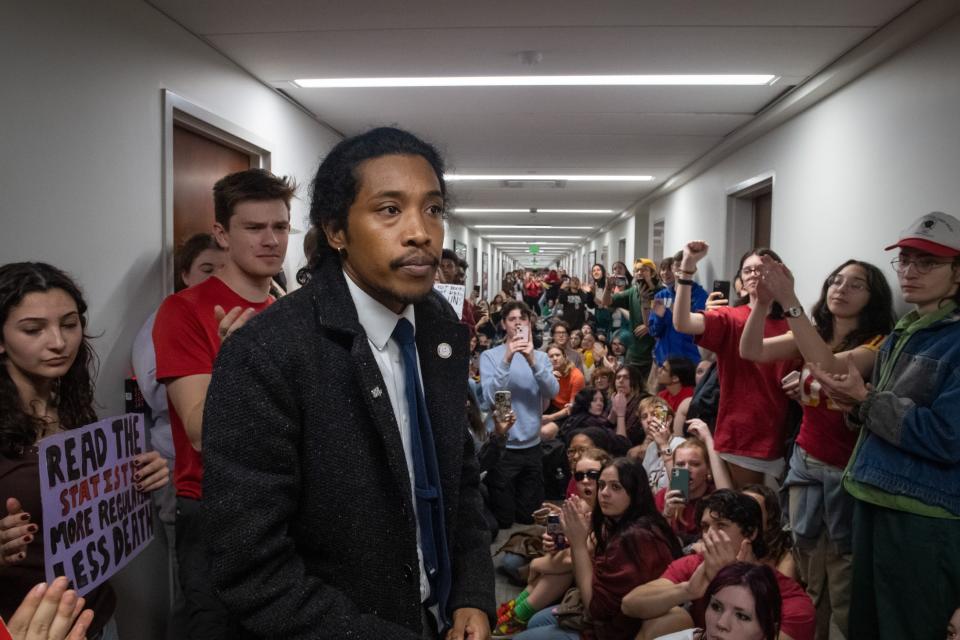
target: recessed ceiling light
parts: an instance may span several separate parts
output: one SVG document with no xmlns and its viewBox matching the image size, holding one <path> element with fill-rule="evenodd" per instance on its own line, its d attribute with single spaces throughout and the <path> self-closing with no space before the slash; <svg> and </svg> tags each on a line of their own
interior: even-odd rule
<svg viewBox="0 0 960 640">
<path fill-rule="evenodd" d="M 564 226 L 542 225 L 472 225 L 478 229 L 555 229 L 578 230 L 588 230 L 595 228 L 591 226 Z"/>
<path fill-rule="evenodd" d="M 655 180 L 653 176 L 647 175 L 596 175 L 574 174 L 445 174 L 444 179 L 448 181 L 517 181 L 532 182 L 541 181 L 554 182 L 558 181 L 579 182 L 642 182 Z M 537 209 L 541 212 L 572 212 L 569 210 L 555 210 Z M 595 212 L 611 213 L 611 210 L 591 210 Z"/>
<path fill-rule="evenodd" d="M 717 86 L 755 86 L 772 84 L 779 77 L 768 74 L 684 74 L 680 75 L 654 74 L 650 75 L 537 75 L 481 76 L 408 77 L 330 78 L 297 79 L 293 82 L 301 88 L 391 88 L 414 87 L 483 87 L 506 86 Z"/>
</svg>

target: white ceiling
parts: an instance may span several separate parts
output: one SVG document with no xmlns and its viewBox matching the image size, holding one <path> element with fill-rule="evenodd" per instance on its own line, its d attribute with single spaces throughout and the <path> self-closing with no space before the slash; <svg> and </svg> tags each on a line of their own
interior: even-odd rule
<svg viewBox="0 0 960 640">
<path fill-rule="evenodd" d="M 525 185 L 513 188 L 497 183 L 451 183 L 455 206 L 503 208 L 582 208 L 615 210 L 613 214 L 454 214 L 463 224 L 525 224 L 590 225 L 597 229 L 721 141 L 789 87 L 803 82 L 909 7 L 915 0 L 633 0 L 618 2 L 570 0 L 487 0 L 483 2 L 358 0 L 334 3 L 302 0 L 146 0 L 268 84 L 285 92 L 330 126 L 349 136 L 376 125 L 394 124 L 418 133 L 442 148 L 452 172 L 467 173 L 601 173 L 654 175 L 655 181 L 643 183 L 568 183 L 562 187 Z M 302 89 L 291 83 L 296 78 L 412 76 L 619 74 L 773 74 L 782 78 L 771 87 L 564 87 L 353 89 Z M 523 64 L 518 53 L 531 50 L 543 53 L 539 65 Z M 590 235 L 591 231 L 544 230 L 527 234 Z M 522 256 L 525 248 L 513 245 L 507 253 Z M 480 230 L 482 235 L 514 232 L 507 230 Z"/>
</svg>

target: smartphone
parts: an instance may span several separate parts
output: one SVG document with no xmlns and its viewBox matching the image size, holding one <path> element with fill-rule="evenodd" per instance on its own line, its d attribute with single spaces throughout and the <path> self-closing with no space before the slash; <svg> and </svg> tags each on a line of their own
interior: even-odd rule
<svg viewBox="0 0 960 640">
<path fill-rule="evenodd" d="M 613 278 L 615 286 L 623 288 L 627 286 L 627 280 L 625 276 L 618 275 Z"/>
<path fill-rule="evenodd" d="M 494 393 L 494 410 L 499 421 L 503 422 L 512 409 L 511 392 L 508 390 L 501 390 Z"/>
<path fill-rule="evenodd" d="M 658 403 L 653 406 L 653 412 L 654 416 L 660 423 L 665 424 L 667 423 L 668 412 L 666 407 Z"/>
<path fill-rule="evenodd" d="M 689 469 L 674 467 L 672 471 L 670 483 L 670 490 L 678 490 L 682 492 L 685 500 L 689 499 L 689 492 L 690 474 Z"/>
<path fill-rule="evenodd" d="M 516 338 L 521 338 L 525 341 L 529 342 L 530 338 L 530 326 L 527 324 L 523 324 L 517 327 L 516 334 Z"/>
<path fill-rule="evenodd" d="M 782 378 L 781 383 L 782 386 L 798 381 L 800 377 L 800 371 L 796 370 L 795 369 Z"/>
<path fill-rule="evenodd" d="M 718 292 L 722 295 L 723 299 L 730 300 L 730 281 L 720 280 L 714 280 L 713 285 L 712 292 Z"/>
</svg>

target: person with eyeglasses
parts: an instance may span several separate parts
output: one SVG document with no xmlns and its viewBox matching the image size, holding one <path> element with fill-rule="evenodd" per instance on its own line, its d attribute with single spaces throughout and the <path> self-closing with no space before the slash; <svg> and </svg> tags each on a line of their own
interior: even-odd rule
<svg viewBox="0 0 960 640">
<path fill-rule="evenodd" d="M 820 297 L 807 318 L 795 292 L 793 277 L 788 267 L 764 257 L 762 278 L 758 286 L 758 302 L 750 314 L 740 342 L 741 357 L 756 362 L 794 361 L 802 356 L 804 364 L 785 379 L 784 389 L 802 405 L 803 415 L 784 486 L 788 488 L 789 516 L 801 574 L 818 611 L 818 638 L 829 638 L 831 617 L 839 629 L 847 629 L 850 593 L 853 498 L 842 489 L 842 477 L 857 440 L 857 432 L 846 427 L 843 411 L 831 401 L 814 377 L 810 366 L 817 364 L 832 373 L 845 373 L 850 358 L 862 377 L 870 376 L 880 344 L 893 327 L 892 293 L 882 272 L 873 264 L 849 259 L 831 272 L 822 285 Z M 763 338 L 763 321 L 774 301 L 785 308 L 790 332 L 771 338 Z"/>
<path fill-rule="evenodd" d="M 792 362 L 757 363 L 743 359 L 739 351 L 740 338 L 752 309 L 758 305 L 757 286 L 761 279 L 764 255 L 780 263 L 780 257 L 770 249 L 760 248 L 748 251 L 741 257 L 737 271 L 746 295 L 740 297 L 735 306 L 721 306 L 698 312 L 691 311 L 691 292 L 698 263 L 707 255 L 709 244 L 701 241 L 691 241 L 684 247 L 676 281 L 676 299 L 673 306 L 673 319 L 675 330 L 694 336 L 698 345 L 715 353 L 717 373 L 721 390 L 717 410 L 714 438 L 717 452 L 726 463 L 735 486 L 739 488 L 751 484 L 763 483 L 765 475 L 780 477 L 785 467 L 784 444 L 789 399 L 782 393 L 780 380 L 795 366 Z M 763 318 L 763 335 L 768 338 L 784 334 L 789 330 L 781 305 L 773 303 Z"/>
<path fill-rule="evenodd" d="M 893 263 L 904 301 L 915 308 L 900 319 L 879 350 L 869 386 L 852 359 L 847 359 L 847 370 L 839 374 L 815 365 L 812 372 L 832 401 L 848 414 L 847 421 L 861 431 L 843 479 L 843 487 L 854 497 L 852 579 L 849 629 L 854 637 L 899 638 L 932 638 L 943 634 L 943 623 L 960 600 L 960 464 L 960 224 L 958 218 L 938 211 L 916 219 L 887 250 L 900 249 Z"/>
</svg>

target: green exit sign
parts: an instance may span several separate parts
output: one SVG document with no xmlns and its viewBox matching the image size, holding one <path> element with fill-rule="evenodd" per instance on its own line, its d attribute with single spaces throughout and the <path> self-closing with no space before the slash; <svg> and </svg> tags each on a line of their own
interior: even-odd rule
<svg viewBox="0 0 960 640">
<path fill-rule="evenodd" d="M 538 254 L 540 251 L 540 246 L 536 244 L 531 244 L 529 247 L 529 252 L 532 254 Z"/>
</svg>

